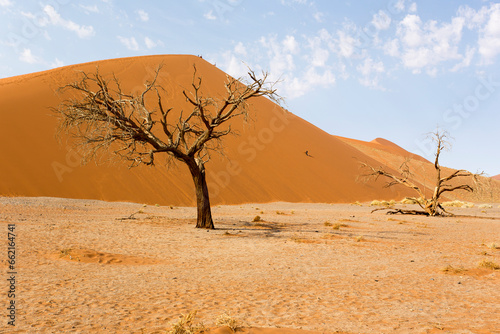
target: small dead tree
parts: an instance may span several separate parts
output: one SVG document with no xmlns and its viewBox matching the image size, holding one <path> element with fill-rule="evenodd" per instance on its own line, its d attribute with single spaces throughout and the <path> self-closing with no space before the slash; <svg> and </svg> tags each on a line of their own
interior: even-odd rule
<svg viewBox="0 0 500 334">
<path fill-rule="evenodd" d="M 429 198 L 425 196 L 425 192 L 411 180 L 412 176 L 409 165 L 409 159 L 405 160 L 400 167 L 400 176 L 388 172 L 382 167 L 376 168 L 365 163 L 361 163 L 362 167 L 370 171 L 364 176 L 377 178 L 381 176 L 390 180 L 384 187 L 390 187 L 399 184 L 403 185 L 412 189 L 417 193 L 419 197 L 414 197 L 410 198 L 424 210 L 423 212 L 411 210 L 398 210 L 387 213 L 400 213 L 417 214 L 421 213 L 432 216 L 440 215 L 448 212 L 442 206 L 439 201 L 442 195 L 446 192 L 452 192 L 458 190 L 464 190 L 472 193 L 474 190 L 469 184 L 460 184 L 456 185 L 450 184 L 450 181 L 458 178 L 471 177 L 476 183 L 477 177 L 481 174 L 474 174 L 466 170 L 457 170 L 445 177 L 442 177 L 442 169 L 439 163 L 440 154 L 445 150 L 450 149 L 449 136 L 446 131 L 442 132 L 437 130 L 429 135 L 436 144 L 436 149 L 434 165 L 436 172 L 436 182 L 432 196 Z"/>
<path fill-rule="evenodd" d="M 179 161 L 187 165 L 195 185 L 197 204 L 197 228 L 214 229 L 204 165 L 210 160 L 210 151 L 222 151 L 221 139 L 231 133 L 230 121 L 237 117 L 247 117 L 249 108 L 248 101 L 256 97 L 265 96 L 276 102 L 280 101 L 273 84 L 268 84 L 268 74 L 264 72 L 262 78 L 258 78 L 253 71 L 249 71 L 250 82 L 244 85 L 240 80 L 228 77 L 224 85 L 226 93 L 221 97 L 204 96 L 202 89 L 202 77 L 198 75 L 195 65 L 191 88 L 182 92 L 192 110 L 188 113 L 177 110 L 177 114 L 173 116 L 175 106 L 167 106 L 164 101 L 166 91 L 156 82 L 162 67 L 161 64 L 155 72 L 154 78 L 145 84 L 144 90 L 138 94 L 130 94 L 123 91 L 118 78 L 105 79 L 97 69 L 95 73 L 83 73 L 80 80 L 62 87 L 62 91 L 70 91 L 78 97 L 64 101 L 55 111 L 60 120 L 58 133 L 64 132 L 72 136 L 84 157 L 84 162 L 96 158 L 99 152 L 109 151 L 129 162 L 129 168 L 141 165 L 154 165 L 156 154 L 163 153 L 170 159 Z"/>
</svg>

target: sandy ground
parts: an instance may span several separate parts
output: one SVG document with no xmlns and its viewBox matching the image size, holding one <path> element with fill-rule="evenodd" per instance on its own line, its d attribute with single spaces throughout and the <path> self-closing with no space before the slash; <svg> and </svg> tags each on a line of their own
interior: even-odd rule
<svg viewBox="0 0 500 334">
<path fill-rule="evenodd" d="M 327 332 L 364 333 L 500 333 L 500 271 L 482 267 L 478 264 L 483 260 L 500 263 L 500 220 L 457 217 L 451 218 L 435 218 L 411 216 L 388 216 L 381 212 L 370 213 L 370 206 L 278 203 L 213 207 L 216 231 L 194 229 L 195 208 L 144 206 L 140 204 L 47 198 L 0 197 L 0 211 L 2 291 L 7 291 L 7 224 L 16 224 L 16 328 L 7 326 L 7 316 L 1 316 L 0 333 L 165 333 L 182 315 L 197 309 L 197 319 L 211 327 L 220 315 L 226 312 L 246 327 L 288 328 Z M 488 209 L 454 209 L 454 213 L 500 217 L 500 210 L 497 204 Z M 0 302 L 4 315 L 9 301 L 6 293 L 1 293 Z M 252 222 L 257 214 L 262 218 L 262 222 Z"/>
</svg>

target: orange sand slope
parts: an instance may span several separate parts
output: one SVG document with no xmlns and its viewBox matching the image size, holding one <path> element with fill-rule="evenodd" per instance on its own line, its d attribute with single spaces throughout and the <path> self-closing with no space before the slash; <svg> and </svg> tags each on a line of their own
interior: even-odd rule
<svg viewBox="0 0 500 334">
<path fill-rule="evenodd" d="M 0 167 L 0 195 L 43 196 L 131 201 L 151 204 L 176 205 L 194 205 L 194 189 L 187 168 L 179 163 L 167 169 L 158 158 L 156 168 L 142 167 L 131 169 L 121 162 L 80 166 L 79 157 L 65 140 L 59 144 L 55 137 L 57 121 L 50 108 L 57 106 L 65 97 L 56 92 L 58 88 L 77 79 L 81 71 L 94 72 L 98 65 L 101 75 L 109 76 L 114 73 L 126 91 L 139 91 L 146 80 L 150 80 L 159 64 L 164 65 L 158 81 L 167 91 L 165 100 L 177 111 L 189 108 L 181 91 L 191 86 L 194 63 L 202 78 L 207 92 L 216 96 L 224 93 L 225 73 L 199 57 L 182 55 L 167 55 L 116 59 L 76 65 L 0 80 L 1 132 L 0 150 L 4 159 Z M 224 142 L 226 158 L 214 156 L 207 165 L 209 187 L 213 204 L 230 204 L 279 201 L 298 202 L 347 202 L 377 199 L 399 199 L 412 193 L 403 188 L 384 189 L 382 181 L 365 183 L 358 181 L 360 160 L 379 166 L 380 158 L 362 149 L 347 140 L 332 136 L 264 98 L 259 98 L 252 102 L 252 121 L 246 124 L 237 119 L 231 127 L 237 129 L 240 135 L 226 137 Z M 406 151 L 387 141 L 378 139 L 368 145 L 386 149 L 401 157 Z M 425 159 L 417 157 L 424 164 Z M 312 157 L 305 155 L 306 150 Z"/>
<path fill-rule="evenodd" d="M 496 180 L 500 180 L 500 174 L 498 175 L 491 177 Z"/>
</svg>

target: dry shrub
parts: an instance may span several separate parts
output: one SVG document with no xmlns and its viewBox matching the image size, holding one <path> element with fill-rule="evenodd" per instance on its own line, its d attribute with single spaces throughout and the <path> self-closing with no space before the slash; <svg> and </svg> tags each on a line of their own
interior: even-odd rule
<svg viewBox="0 0 500 334">
<path fill-rule="evenodd" d="M 490 243 L 486 245 L 488 248 L 495 249 L 500 249 L 500 246 L 495 243 Z"/>
<path fill-rule="evenodd" d="M 348 227 L 348 225 L 346 224 L 341 223 L 337 223 L 333 225 L 333 228 L 334 230 L 338 230 L 342 227 Z"/>
<path fill-rule="evenodd" d="M 177 323 L 173 324 L 172 329 L 167 333 L 172 334 L 197 334 L 206 331 L 206 327 L 201 323 L 195 323 L 194 321 L 197 311 L 192 311 L 186 315 L 182 315 Z"/>
<path fill-rule="evenodd" d="M 481 267 L 482 267 L 493 270 L 500 270 L 500 265 L 497 264 L 491 261 L 483 260 L 479 263 L 480 268 Z"/>
<path fill-rule="evenodd" d="M 462 267 L 456 268 L 450 265 L 449 265 L 442 269 L 443 272 L 451 274 L 458 274 L 463 272 L 467 270 L 466 269 Z"/>
<path fill-rule="evenodd" d="M 364 236 L 357 236 L 355 240 L 357 242 L 365 241 L 365 240 Z"/>
<path fill-rule="evenodd" d="M 262 218 L 258 215 L 254 217 L 253 222 L 258 222 L 262 221 Z"/>
<path fill-rule="evenodd" d="M 216 325 L 219 326 L 226 326 L 230 328 L 233 333 L 242 328 L 242 327 L 237 320 L 226 313 L 223 314 L 217 318 Z"/>
<path fill-rule="evenodd" d="M 380 206 L 381 204 L 381 202 L 377 200 L 373 200 L 370 204 L 370 206 Z"/>
<path fill-rule="evenodd" d="M 466 208 L 470 208 L 474 207 L 474 204 L 470 202 L 465 202 L 457 200 L 453 200 L 455 201 L 450 201 L 441 203 L 442 206 L 447 207 L 453 207 Z"/>
</svg>

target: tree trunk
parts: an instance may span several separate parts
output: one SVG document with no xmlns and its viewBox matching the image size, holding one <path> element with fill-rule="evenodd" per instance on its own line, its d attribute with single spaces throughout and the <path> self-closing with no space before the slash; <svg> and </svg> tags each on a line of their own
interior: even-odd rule
<svg viewBox="0 0 500 334">
<path fill-rule="evenodd" d="M 194 183 L 196 192 L 197 204 L 197 221 L 196 228 L 214 229 L 214 226 L 212 218 L 211 211 L 208 188 L 207 185 L 204 165 L 202 161 L 197 162 L 194 158 L 187 163 L 191 173 Z"/>
</svg>

